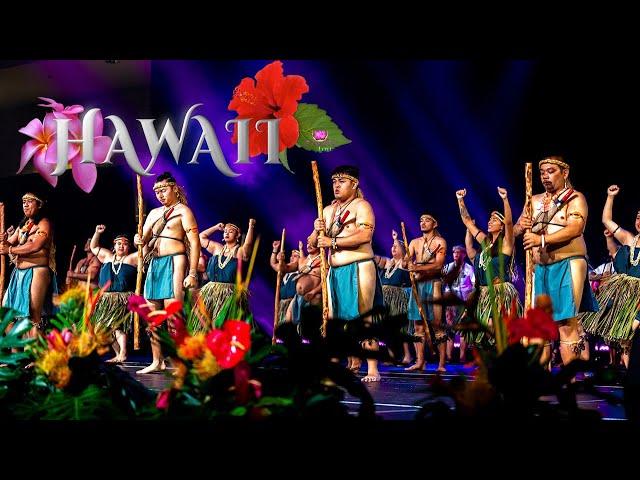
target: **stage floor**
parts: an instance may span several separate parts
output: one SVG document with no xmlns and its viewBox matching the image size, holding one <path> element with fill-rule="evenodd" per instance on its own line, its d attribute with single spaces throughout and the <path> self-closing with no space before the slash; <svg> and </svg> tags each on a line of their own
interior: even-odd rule
<svg viewBox="0 0 640 480">
<path fill-rule="evenodd" d="M 424 373 L 405 372 L 403 368 L 383 365 L 380 368 L 382 378 L 380 382 L 367 383 L 366 385 L 374 399 L 376 406 L 376 413 L 384 419 L 389 420 L 413 420 L 420 408 L 420 404 L 427 400 L 434 399 L 428 392 L 428 385 L 435 375 L 435 364 L 431 364 Z M 623 405 L 613 405 L 590 394 L 580 394 L 578 398 L 579 408 L 597 410 L 605 421 L 626 421 Z M 124 370 L 134 375 L 139 381 L 152 390 L 160 391 L 170 384 L 172 380 L 169 368 L 167 373 L 155 373 L 136 376 L 135 372 L 149 364 L 134 358 L 121 366 Z M 443 377 L 446 381 L 460 374 L 469 375 L 473 369 L 457 364 L 449 364 Z M 623 394 L 623 388 L 619 385 L 598 385 L 597 390 L 613 395 L 621 399 Z M 348 407 L 350 412 L 355 415 L 360 401 L 347 395 L 344 402 Z M 453 407 L 453 401 L 448 398 L 440 398 L 446 403 Z M 555 396 L 540 398 L 547 401 L 556 402 Z M 364 376 L 364 364 L 359 377 Z"/>
</svg>

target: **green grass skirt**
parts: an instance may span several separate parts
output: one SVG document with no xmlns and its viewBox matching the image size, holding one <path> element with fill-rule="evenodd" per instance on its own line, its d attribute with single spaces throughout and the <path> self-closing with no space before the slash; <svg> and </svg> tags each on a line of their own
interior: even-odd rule
<svg viewBox="0 0 640 480">
<path fill-rule="evenodd" d="M 632 325 L 634 320 L 638 319 L 640 310 L 639 306 L 640 298 L 640 279 L 624 274 L 614 274 L 601 283 L 596 298 L 601 308 L 596 312 L 588 312 L 580 315 L 583 327 L 589 333 L 602 336 L 607 341 L 621 341 L 630 340 L 632 335 Z"/>
</svg>

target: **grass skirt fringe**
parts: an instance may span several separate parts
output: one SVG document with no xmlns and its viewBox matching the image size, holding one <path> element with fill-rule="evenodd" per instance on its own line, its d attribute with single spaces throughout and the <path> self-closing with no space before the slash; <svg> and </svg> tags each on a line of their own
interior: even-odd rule
<svg viewBox="0 0 640 480">
<path fill-rule="evenodd" d="M 505 282 L 493 285 L 495 294 L 495 299 L 499 313 L 504 309 L 507 313 L 511 308 L 513 298 L 517 299 L 517 313 L 520 318 L 523 313 L 523 308 L 519 298 L 518 292 L 512 283 L 508 282 Z M 475 315 L 478 320 L 484 327 L 488 327 L 489 321 L 492 317 L 492 305 L 488 286 L 481 286 L 479 296 L 478 303 L 476 307 Z M 484 345 L 486 347 L 495 344 L 495 339 L 483 331 L 472 331 L 468 330 L 464 332 L 465 340 L 470 344 L 474 344 L 478 346 Z"/>
<path fill-rule="evenodd" d="M 191 314 L 188 320 L 188 329 L 190 333 L 197 333 L 210 330 L 214 326 L 210 325 L 204 325 L 203 322 L 208 321 L 196 314 L 198 307 L 198 298 L 201 298 L 207 315 L 211 322 L 214 322 L 223 308 L 227 299 L 234 294 L 235 287 L 235 283 L 211 282 L 207 282 L 201 289 L 195 298 L 196 302 L 193 306 Z M 243 292 L 240 302 L 244 307 L 248 312 L 248 298 L 246 292 Z"/>
<path fill-rule="evenodd" d="M 601 336 L 607 341 L 622 341 L 631 340 L 633 320 L 638 319 L 640 296 L 640 279 L 626 274 L 614 274 L 601 284 L 596 297 L 600 307 L 599 311 L 581 314 L 582 325 L 587 332 Z"/>
<path fill-rule="evenodd" d="M 98 301 L 91 319 L 95 326 L 96 330 L 106 332 L 112 332 L 118 329 L 122 330 L 127 333 L 130 333 L 132 328 L 132 314 L 128 309 L 128 300 L 133 292 L 105 292 Z"/>
<path fill-rule="evenodd" d="M 407 314 L 409 296 L 405 288 L 391 285 L 382 285 L 382 290 L 384 303 L 389 309 L 389 315 L 391 316 Z M 401 330 L 403 333 L 412 334 L 414 333 L 413 322 L 407 320 L 407 326 Z"/>
<path fill-rule="evenodd" d="M 389 307 L 389 314 L 393 316 L 407 313 L 408 305 L 408 296 L 406 290 L 401 287 L 389 285 L 383 285 L 382 289 L 384 304 Z"/>
<path fill-rule="evenodd" d="M 283 323 L 285 322 L 285 318 L 286 312 L 289 306 L 293 299 L 293 296 L 292 298 L 282 299 L 279 302 L 279 313 L 278 324 Z"/>
</svg>

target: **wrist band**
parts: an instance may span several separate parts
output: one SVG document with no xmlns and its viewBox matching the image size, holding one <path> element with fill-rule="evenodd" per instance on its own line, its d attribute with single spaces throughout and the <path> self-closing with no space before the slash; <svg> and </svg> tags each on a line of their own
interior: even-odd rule
<svg viewBox="0 0 640 480">
<path fill-rule="evenodd" d="M 12 247 L 10 244 L 8 251 L 9 254 L 13 254 L 11 250 L 12 248 Z"/>
<path fill-rule="evenodd" d="M 620 225 L 618 225 L 616 229 L 612 232 L 612 235 L 616 235 L 614 234 L 620 229 Z"/>
<path fill-rule="evenodd" d="M 543 248 L 544 249 L 546 244 L 545 240 L 545 236 L 543 233 L 541 236 L 541 248 Z"/>
<path fill-rule="evenodd" d="M 338 249 L 337 244 L 337 238 L 335 237 L 333 237 L 331 243 L 331 247 L 333 250 L 337 250 Z"/>
<path fill-rule="evenodd" d="M 478 240 L 477 239 L 477 237 L 481 232 L 481 230 L 477 230 L 479 231 L 474 235 L 474 239 Z"/>
</svg>

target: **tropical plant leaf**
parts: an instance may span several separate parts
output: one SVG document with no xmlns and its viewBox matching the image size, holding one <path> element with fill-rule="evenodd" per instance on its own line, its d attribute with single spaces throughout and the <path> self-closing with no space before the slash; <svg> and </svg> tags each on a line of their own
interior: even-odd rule
<svg viewBox="0 0 640 480">
<path fill-rule="evenodd" d="M 294 115 L 299 125 L 299 137 L 296 145 L 307 150 L 317 152 L 323 152 L 330 151 L 341 146 L 352 142 L 344 136 L 342 131 L 332 120 L 325 110 L 320 109 L 317 105 L 311 104 L 299 103 L 298 108 Z"/>
</svg>

